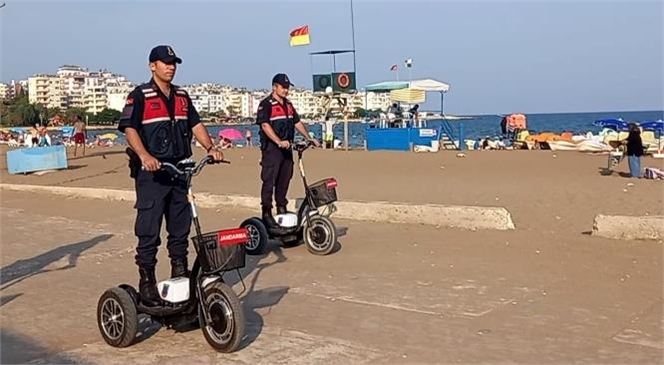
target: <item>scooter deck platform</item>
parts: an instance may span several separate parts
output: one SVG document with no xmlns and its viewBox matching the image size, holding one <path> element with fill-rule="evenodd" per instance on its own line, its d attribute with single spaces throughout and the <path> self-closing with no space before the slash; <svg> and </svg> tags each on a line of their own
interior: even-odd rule
<svg viewBox="0 0 664 365">
<path fill-rule="evenodd" d="M 190 303 L 186 302 L 175 304 L 164 304 L 157 306 L 147 306 L 140 302 L 137 306 L 137 310 L 139 313 L 143 313 L 159 317 L 166 317 L 179 314 L 185 311 L 189 308 Z"/>
<path fill-rule="evenodd" d="M 280 227 L 282 226 L 278 226 L 276 227 L 266 227 L 267 232 L 270 237 L 271 238 L 282 237 L 286 236 L 295 235 L 299 228 L 298 226 L 290 228 Z"/>
</svg>

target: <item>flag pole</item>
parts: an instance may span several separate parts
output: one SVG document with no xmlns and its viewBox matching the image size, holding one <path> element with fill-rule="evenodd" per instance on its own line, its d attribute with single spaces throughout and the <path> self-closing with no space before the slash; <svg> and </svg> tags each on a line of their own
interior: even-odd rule
<svg viewBox="0 0 664 365">
<path fill-rule="evenodd" d="M 350 0 L 350 4 L 351 22 L 352 43 L 353 53 L 353 71 L 356 72 L 356 59 L 355 40 L 354 21 L 354 17 L 353 0 Z"/>
<path fill-rule="evenodd" d="M 356 76 L 356 59 L 355 40 L 354 21 L 354 17 L 353 0 L 350 0 L 351 29 L 352 41 L 353 66 L 353 70 Z M 349 151 L 349 140 L 348 135 L 349 131 L 348 124 L 348 110 L 344 110 L 344 143 L 345 151 Z"/>
</svg>

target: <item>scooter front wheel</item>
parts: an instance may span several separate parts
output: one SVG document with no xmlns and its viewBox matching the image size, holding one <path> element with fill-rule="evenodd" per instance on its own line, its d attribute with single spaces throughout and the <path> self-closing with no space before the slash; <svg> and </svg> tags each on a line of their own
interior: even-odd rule
<svg viewBox="0 0 664 365">
<path fill-rule="evenodd" d="M 268 241 L 268 233 L 266 227 L 260 219 L 253 217 L 255 218 L 250 218 L 243 221 L 240 227 L 248 230 L 249 237 L 248 241 L 245 245 L 246 253 L 250 255 L 258 255 L 263 253 L 267 245 Z"/>
<path fill-rule="evenodd" d="M 207 312 L 211 319 L 211 324 L 206 324 L 204 313 L 199 313 L 199 322 L 205 338 L 209 345 L 219 352 L 228 353 L 234 352 L 239 346 L 245 334 L 245 318 L 242 306 L 235 292 L 227 285 L 221 282 L 216 282 L 207 286 L 203 291 L 202 310 Z"/>
<path fill-rule="evenodd" d="M 137 312 L 134 300 L 128 291 L 119 287 L 115 287 L 105 291 L 98 301 L 97 312 L 97 321 L 100 332 L 105 342 L 114 347 L 123 348 L 132 344 L 138 331 L 138 321 Z"/>
<path fill-rule="evenodd" d="M 308 224 L 305 222 L 303 238 L 309 252 L 318 255 L 328 255 L 333 251 L 337 241 L 337 237 L 336 228 L 333 222 L 327 217 L 320 215 L 310 216 Z"/>
</svg>

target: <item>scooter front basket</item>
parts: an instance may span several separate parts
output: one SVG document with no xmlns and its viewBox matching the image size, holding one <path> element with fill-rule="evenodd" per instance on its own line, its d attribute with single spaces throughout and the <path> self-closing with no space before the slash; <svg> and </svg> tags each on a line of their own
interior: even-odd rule
<svg viewBox="0 0 664 365">
<path fill-rule="evenodd" d="M 192 240 L 198 256 L 202 271 L 207 274 L 222 271 L 228 271 L 238 269 L 245 266 L 245 262 L 246 250 L 245 245 L 250 237 L 246 228 L 234 228 L 205 233 L 200 236 L 194 236 Z"/>
<path fill-rule="evenodd" d="M 311 191 L 312 199 L 316 207 L 321 207 L 332 203 L 337 201 L 337 197 L 336 188 L 338 184 L 336 179 L 332 178 L 327 178 L 314 183 L 309 186 L 309 190 Z"/>
</svg>

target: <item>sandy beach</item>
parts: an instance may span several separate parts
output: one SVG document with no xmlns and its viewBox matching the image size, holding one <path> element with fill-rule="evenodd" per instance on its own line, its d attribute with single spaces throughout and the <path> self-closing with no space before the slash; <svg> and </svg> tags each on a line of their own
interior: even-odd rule
<svg viewBox="0 0 664 365">
<path fill-rule="evenodd" d="M 420 154 L 397 152 L 338 151 L 317 149 L 306 151 L 304 158 L 305 168 L 310 182 L 330 176 L 336 177 L 339 182 L 338 192 L 340 200 L 451 204 L 505 207 L 512 214 L 517 228 L 544 234 L 565 231 L 577 234 L 590 230 L 595 214 L 660 215 L 664 213 L 661 181 L 625 178 L 628 169 L 626 159 L 609 175 L 605 172 L 608 155 L 594 155 L 575 152 L 531 151 L 466 151 L 464 159 L 457 157 L 457 151 L 444 151 L 434 154 Z M 4 183 L 83 187 L 98 187 L 133 190 L 133 182 L 128 175 L 127 159 L 123 147 L 87 149 L 87 156 L 72 157 L 73 149 L 68 149 L 69 170 L 44 174 L 10 175 L 6 169 L 6 148 L 1 149 L 0 177 Z M 224 151 L 231 165 L 220 165 L 209 168 L 196 180 L 196 191 L 217 194 L 235 194 L 259 196 L 260 186 L 260 150 L 238 148 Z M 288 197 L 294 199 L 303 195 L 302 182 L 295 171 Z M 643 167 L 652 166 L 664 169 L 664 161 L 647 156 L 642 161 Z M 202 151 L 196 149 L 195 158 L 203 157 Z"/>
</svg>

